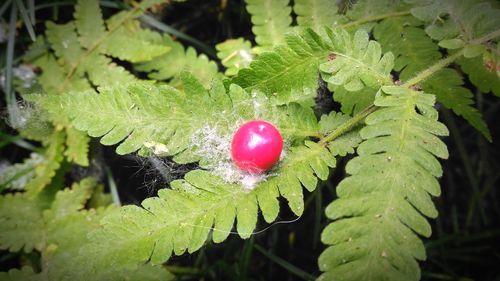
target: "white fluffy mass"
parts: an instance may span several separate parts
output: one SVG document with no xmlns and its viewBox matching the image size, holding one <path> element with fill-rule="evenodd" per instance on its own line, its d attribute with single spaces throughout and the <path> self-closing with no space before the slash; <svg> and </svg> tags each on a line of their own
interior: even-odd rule
<svg viewBox="0 0 500 281">
<path fill-rule="evenodd" d="M 226 135 L 221 134 L 216 127 L 205 125 L 193 135 L 191 141 L 192 145 L 196 150 L 198 155 L 207 160 L 203 166 L 222 178 L 226 183 L 239 183 L 246 189 L 250 190 L 254 188 L 256 184 L 264 180 L 274 174 L 270 172 L 259 174 L 251 174 L 241 170 L 234 164 L 231 158 L 231 142 L 234 131 Z M 236 124 L 234 132 L 238 127 L 242 124 Z"/>
</svg>

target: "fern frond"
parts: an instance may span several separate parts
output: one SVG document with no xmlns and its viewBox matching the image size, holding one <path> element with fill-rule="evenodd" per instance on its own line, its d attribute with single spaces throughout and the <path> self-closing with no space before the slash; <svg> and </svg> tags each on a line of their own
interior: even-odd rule
<svg viewBox="0 0 500 281">
<path fill-rule="evenodd" d="M 420 270 L 416 261 L 425 259 L 425 250 L 423 244 L 417 235 L 429 237 L 432 231 L 425 217 L 436 217 L 437 213 L 430 195 L 439 196 L 440 188 L 436 178 L 442 175 L 441 166 L 435 157 L 447 158 L 448 154 L 446 146 L 437 136 L 443 136 L 448 134 L 446 127 L 437 121 L 438 114 L 434 107 L 434 96 L 396 86 L 385 86 L 378 94 L 374 104 L 381 108 L 369 115 L 366 120 L 367 126 L 360 131 L 364 141 L 357 149 L 358 156 L 348 163 L 346 170 L 351 176 L 343 180 L 337 188 L 338 199 L 329 205 L 326 210 L 327 217 L 335 221 L 326 227 L 322 235 L 322 241 L 329 246 L 319 257 L 319 267 L 324 272 L 318 280 L 420 280 Z"/>
<path fill-rule="evenodd" d="M 394 62 L 394 56 L 390 52 L 383 55 L 380 44 L 374 41 L 369 40 L 369 34 L 362 30 L 358 30 L 352 38 L 346 30 L 338 29 L 334 31 L 326 30 L 331 43 L 331 49 L 335 51 L 331 55 L 330 60 L 321 64 L 319 68 L 325 81 L 332 85 L 337 86 L 342 85 L 347 91 L 358 91 L 362 89 L 366 86 L 372 88 L 377 89 L 383 85 L 387 85 L 392 84 L 392 79 L 390 73 L 393 68 Z"/>
<path fill-rule="evenodd" d="M 139 9 L 143 9 L 159 1 L 143 1 L 140 6 L 130 11 L 120 13 L 108 19 L 106 27 L 97 0 L 86 1 L 80 0 L 77 4 L 75 10 L 75 20 L 64 24 L 47 23 L 46 37 L 53 54 L 48 51 L 40 56 L 27 61 L 41 68 L 42 72 L 38 80 L 45 91 L 50 94 L 59 94 L 71 91 L 93 91 L 92 86 L 101 86 L 122 85 L 137 79 L 122 67 L 115 64 L 107 55 L 131 62 L 138 62 L 152 59 L 169 51 L 170 47 L 163 45 L 159 34 L 143 30 L 139 27 L 139 23 L 135 20 L 140 14 Z M 69 161 L 84 166 L 88 165 L 88 138 L 72 128 L 67 118 L 53 114 L 50 119 L 57 129 L 64 128 L 68 136 L 66 140 L 67 149 L 64 154 Z M 36 47 L 43 43 L 35 43 Z M 42 37 L 38 42 L 43 42 Z"/>
<path fill-rule="evenodd" d="M 47 25 L 47 38 L 56 56 L 63 62 L 64 72 L 58 76 L 64 76 L 63 80 L 59 82 L 55 88 L 55 92 L 48 93 L 62 93 L 69 90 L 82 90 L 80 89 L 74 89 L 72 79 L 77 80 L 79 84 L 84 82 L 89 89 L 89 82 L 95 85 L 102 86 L 122 83 L 133 80 L 136 78 L 122 67 L 112 63 L 110 59 L 102 55 L 95 49 L 86 50 L 79 45 L 78 39 L 75 28 L 75 24 L 71 22 L 61 25 L 51 24 L 50 21 Z M 42 67 L 42 71 L 45 71 L 44 64 L 38 62 L 37 64 Z M 85 81 L 84 75 L 88 75 L 90 81 Z M 42 82 L 42 85 L 47 92 L 49 90 Z"/>
<path fill-rule="evenodd" d="M 18 269 L 12 269 L 7 272 L 0 272 L 0 280 L 3 281 L 40 281 L 44 280 L 42 276 L 40 274 L 36 274 L 31 267 L 27 266 L 23 266 L 20 270 Z"/>
<path fill-rule="evenodd" d="M 64 142 L 64 134 L 59 131 L 54 131 L 52 135 L 48 140 L 44 153 L 43 152 L 44 161 L 36 165 L 35 170 L 35 177 L 28 182 L 25 187 L 27 193 L 31 196 L 35 196 L 47 186 L 55 175 L 61 164 L 63 160 Z"/>
<path fill-rule="evenodd" d="M 354 129 L 338 137 L 332 141 L 328 143 L 328 148 L 333 156 L 345 156 L 354 153 L 354 149 L 362 142 L 362 139 L 359 132 L 359 128 L 354 128 Z M 327 135 L 343 124 L 349 121 L 352 118 L 347 115 L 333 111 L 328 115 L 323 115 L 319 123 L 320 131 L 323 135 Z"/>
<path fill-rule="evenodd" d="M 175 156 L 174 160 L 182 162 L 192 162 L 200 160 L 209 160 L 210 156 L 204 159 L 198 152 L 199 146 L 192 140 L 207 126 L 217 128 L 221 135 L 232 133 L 242 121 L 262 118 L 270 121 L 279 127 L 284 137 L 290 140 L 303 140 L 306 136 L 318 136 L 317 122 L 312 111 L 296 105 L 287 107 L 274 107 L 263 94 L 257 93 L 249 94 L 234 84 L 227 94 L 220 80 L 215 80 L 211 90 L 207 91 L 192 75 L 186 72 L 183 76 L 183 87 L 186 92 L 181 92 L 169 86 L 158 87 L 147 84 L 135 84 L 127 86 L 105 89 L 98 95 L 92 92 L 84 92 L 61 96 L 38 96 L 38 104 L 53 114 L 65 115 L 72 119 L 72 123 L 76 129 L 87 131 L 90 136 L 103 137 L 100 142 L 106 145 L 121 143 L 117 148 L 117 153 L 122 154 L 132 153 L 152 143 L 162 143 L 164 155 Z M 297 119 L 295 123 L 290 121 L 290 115 Z"/>
<path fill-rule="evenodd" d="M 318 68 L 320 61 L 326 61 L 328 52 L 322 38 L 316 33 L 309 29 L 302 33 L 298 34 L 288 34 L 286 37 L 286 45 L 277 47 L 271 52 L 261 54 L 251 63 L 249 68 L 240 70 L 238 74 L 231 82 L 239 85 L 248 91 L 259 90 L 270 95 L 276 95 L 279 100 L 286 104 L 297 100 L 293 98 L 308 91 L 315 93 L 318 83 Z M 282 81 L 287 81 L 287 83 L 282 83 Z"/>
<path fill-rule="evenodd" d="M 255 49 L 257 53 L 269 50 L 273 47 L 285 43 L 285 34 L 290 30 L 290 26 L 292 22 L 292 19 L 290 14 L 292 9 L 289 5 L 289 0 L 245 0 L 247 10 L 251 16 L 251 20 L 253 24 L 252 31 L 255 35 L 255 40 L 259 47 Z"/>
<path fill-rule="evenodd" d="M 441 54 L 437 45 L 427 35 L 423 29 L 418 26 L 422 23 L 411 17 L 399 17 L 384 20 L 375 26 L 373 33 L 376 40 L 381 44 L 383 51 L 391 51 L 395 57 L 395 70 L 399 72 L 399 79 L 403 81 L 407 80 L 434 63 L 441 59 Z"/>
<path fill-rule="evenodd" d="M 16 252 L 22 249 L 26 252 L 31 252 L 34 248 L 39 250 L 42 248 L 43 244 L 40 238 L 40 233 L 43 231 L 42 208 L 39 203 L 31 199 L 27 194 L 19 193 L 7 194 L 0 197 L 0 222 L 2 225 L 2 230 L 0 233 L 0 249 L 7 249 L 12 252 Z"/>
<path fill-rule="evenodd" d="M 405 0 L 408 2 L 417 5 L 411 11 L 412 15 L 422 20 L 431 23 L 426 29 L 427 34 L 436 40 L 441 41 L 440 46 L 453 49 L 461 47 L 480 37 L 497 30 L 500 25 L 500 10 L 493 6 L 488 2 L 482 2 L 474 0 L 467 0 L 463 1 L 455 0 L 435 0 L 429 1 Z"/>
<path fill-rule="evenodd" d="M 374 98 L 375 100 L 376 90 L 366 87 L 358 91 L 348 91 L 342 86 L 329 85 L 329 89 L 333 92 L 333 99 L 337 102 L 341 104 L 341 111 L 345 114 L 351 115 L 360 112 L 367 107 L 373 104 Z"/>
<path fill-rule="evenodd" d="M 186 50 L 180 43 L 175 41 L 170 36 L 163 36 L 163 44 L 171 48 L 171 50 L 167 53 L 158 57 L 151 61 L 139 64 L 135 67 L 138 71 L 147 72 L 149 78 L 157 80 L 170 80 L 170 84 L 176 87 L 181 84 L 180 74 L 185 71 L 191 72 L 198 80 L 202 82 L 205 87 L 208 88 L 213 78 L 217 76 L 218 70 L 216 63 L 208 59 L 208 58 L 205 54 L 198 55 L 195 49 L 189 46 Z"/>
<path fill-rule="evenodd" d="M 42 86 L 44 91 L 48 93 L 60 93 L 61 82 L 65 81 L 67 87 L 75 91 L 83 91 L 91 89 L 90 82 L 80 76 L 73 76 L 68 79 L 65 72 L 63 66 L 58 63 L 56 57 L 53 55 L 48 53 L 41 56 L 32 61 L 27 61 L 42 69 L 42 73 L 38 77 L 38 82 Z"/>
<path fill-rule="evenodd" d="M 236 39 L 230 39 L 216 45 L 217 52 L 217 56 L 226 69 L 225 74 L 227 76 L 233 76 L 238 73 L 239 69 L 248 67 L 253 59 L 253 55 L 251 49 L 251 43 L 242 38 Z"/>
<path fill-rule="evenodd" d="M 382 45 L 384 49 L 393 51 L 396 57 L 395 70 L 400 71 L 400 79 L 403 81 L 413 76 L 442 57 L 435 43 L 418 27 L 412 26 L 406 23 L 416 25 L 419 23 L 410 19 L 402 18 L 385 20 L 376 26 L 374 30 L 374 36 Z M 491 139 L 489 131 L 480 113 L 472 106 L 474 102 L 472 93 L 460 85 L 464 84 L 459 74 L 451 69 L 448 69 L 436 74 L 423 84 L 426 91 L 437 96 L 437 101 L 441 103 L 446 107 L 452 109 L 458 115 L 462 116 L 478 130 L 488 139 Z M 498 83 L 498 78 L 494 77 L 494 81 Z M 494 83 L 490 84 L 484 83 L 484 85 L 494 85 Z M 486 74 L 483 79 L 488 79 Z"/>
<path fill-rule="evenodd" d="M 67 126 L 65 132 L 66 130 L 66 149 L 64 152 L 64 154 L 68 160 L 73 163 L 77 164 L 81 166 L 88 166 L 89 163 L 88 158 L 89 144 L 90 140 L 88 136 L 84 133 L 75 129 L 71 126 Z"/>
<path fill-rule="evenodd" d="M 24 190 L 25 186 L 28 181 L 35 177 L 34 167 L 39 164 L 43 162 L 44 160 L 43 156 L 37 153 L 32 153 L 29 158 L 25 159 L 22 163 L 18 163 L 7 167 L 3 169 L 0 175 L 0 193 L 5 189 L 20 190 Z"/>
<path fill-rule="evenodd" d="M 81 265 L 78 259 L 80 250 L 87 240 L 87 233 L 99 227 L 99 221 L 112 209 L 82 210 L 96 185 L 94 180 L 87 178 L 67 189 L 58 192 L 53 202 L 47 206 L 40 198 L 31 198 L 25 193 L 10 194 L 0 197 L 0 221 L 5 227 L 0 234 L 0 247 L 15 251 L 24 246 L 25 251 L 31 251 L 34 247 L 42 253 L 41 272 L 35 275 L 31 273 L 30 268 L 23 268 L 22 271 L 12 270 L 7 273 L 0 273 L 1 280 L 14 280 L 18 281 L 39 280 L 59 280 L 63 281 L 76 280 L 115 280 L 119 281 L 132 280 L 146 280 L 150 281 L 171 280 L 173 276 L 161 268 L 148 265 L 139 266 L 136 270 L 128 270 L 115 265 L 104 274 L 99 273 L 84 276 L 80 275 Z"/>
<path fill-rule="evenodd" d="M 129 61 L 133 63 L 148 61 L 170 51 L 171 47 L 162 44 L 161 35 L 150 31 L 141 29 L 139 21 L 130 21 L 114 30 L 112 34 L 101 44 L 100 51 L 105 54 L 125 61 Z"/>
<path fill-rule="evenodd" d="M 495 69 L 499 69 L 499 64 L 500 58 L 496 60 L 491 59 L 484 62 L 477 58 L 461 58 L 456 62 L 461 66 L 461 70 L 465 72 L 470 80 L 481 92 L 486 93 L 492 92 L 496 96 L 500 97 L 500 80 Z M 491 63 L 491 70 L 487 70 L 485 63 Z"/>
<path fill-rule="evenodd" d="M 97 271 L 118 263 L 132 268 L 149 260 L 154 264 L 162 264 L 173 254 L 180 255 L 186 251 L 191 253 L 199 249 L 205 242 L 211 230 L 213 242 L 219 243 L 225 240 L 230 233 L 236 218 L 236 230 L 241 237 L 248 238 L 253 232 L 256 226 L 259 207 L 265 220 L 269 223 L 275 220 L 279 211 L 279 194 L 287 199 L 289 206 L 296 215 L 301 215 L 304 208 L 303 193 L 301 184 L 311 191 L 315 189 L 317 181 L 316 176 L 322 179 L 327 179 L 329 168 L 335 166 L 335 160 L 325 147 L 307 141 L 305 146 L 293 147 L 280 165 L 277 174 L 258 184 L 250 190 L 238 184 L 229 184 L 208 171 L 196 170 L 189 172 L 183 180 L 176 180 L 171 183 L 172 189 L 161 189 L 156 197 L 149 198 L 142 202 L 142 207 L 134 206 L 124 206 L 116 212 L 104 218 L 101 229 L 91 233 L 90 240 L 94 242 L 82 251 L 82 255 L 88 256 L 85 267 Z"/>
<path fill-rule="evenodd" d="M 355 2 L 349 10 L 348 9 L 345 16 L 346 20 L 341 23 L 345 23 L 348 27 L 349 31 L 356 31 L 356 29 L 362 29 L 368 32 L 375 26 L 377 19 L 384 18 L 396 18 L 409 11 L 410 6 L 406 4 L 401 0 L 379 0 L 375 1 L 365 0 L 361 0 Z"/>
<path fill-rule="evenodd" d="M 297 17 L 297 22 L 299 26 L 309 27 L 318 32 L 322 30 L 319 30 L 324 26 L 332 27 L 336 23 L 344 16 L 339 14 L 338 8 L 335 0 L 295 0 L 294 3 L 293 9 Z"/>
<path fill-rule="evenodd" d="M 277 47 L 271 52 L 261 54 L 250 64 L 250 68 L 241 70 L 231 82 L 239 85 L 248 90 L 259 90 L 274 97 L 282 103 L 296 102 L 299 96 L 312 92 L 315 96 L 315 91 L 318 86 L 318 67 L 322 72 L 323 76 L 330 86 L 340 84 L 350 90 L 362 89 L 365 85 L 373 87 L 391 83 L 390 71 L 392 67 L 393 59 L 390 53 L 385 54 L 381 59 L 380 45 L 373 41 L 368 41 L 368 33 L 359 31 L 354 39 L 344 30 L 339 28 L 334 30 L 326 28 L 323 37 L 309 28 L 301 33 L 289 34 L 286 38 L 287 45 Z"/>
<path fill-rule="evenodd" d="M 434 75 L 424 82 L 422 84 L 423 89 L 427 92 L 436 95 L 437 101 L 444 105 L 447 108 L 451 109 L 456 114 L 463 117 L 465 119 L 489 141 L 492 142 L 492 137 L 487 125 L 484 120 L 481 113 L 473 106 L 474 104 L 473 94 L 466 88 L 462 86 L 464 83 L 460 75 L 457 71 L 447 68 L 449 69 L 444 69 Z"/>
</svg>

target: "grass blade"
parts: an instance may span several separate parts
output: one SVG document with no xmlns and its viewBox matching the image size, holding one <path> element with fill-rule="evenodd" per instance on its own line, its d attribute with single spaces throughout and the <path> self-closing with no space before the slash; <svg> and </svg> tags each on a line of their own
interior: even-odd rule
<svg viewBox="0 0 500 281">
<path fill-rule="evenodd" d="M 18 8 L 25 23 L 25 26 L 29 34 L 32 41 L 34 41 L 36 40 L 36 36 L 33 28 L 33 24 L 29 17 L 28 12 L 22 1 L 23 0 L 16 0 L 15 3 L 17 7 Z"/>
<path fill-rule="evenodd" d="M 291 273 L 299 277 L 304 280 L 313 281 L 315 280 L 315 277 L 306 272 L 299 268 L 291 264 L 285 260 L 269 252 L 257 244 L 254 244 L 254 247 L 261 253 L 272 261 L 281 266 Z"/>
<path fill-rule="evenodd" d="M 178 38 L 183 40 L 197 48 L 204 53 L 213 59 L 217 59 L 215 50 L 204 43 L 200 41 L 161 22 L 150 16 L 146 15 L 142 15 L 140 18 L 142 22 L 161 31 L 172 35 Z"/>
<path fill-rule="evenodd" d="M 38 149 L 35 146 L 30 143 L 26 141 L 19 135 L 14 136 L 3 132 L 0 132 L 0 149 L 7 145 L 11 144 L 12 143 L 27 150 L 34 151 Z"/>
<path fill-rule="evenodd" d="M 27 0 L 27 2 L 28 10 L 31 22 L 33 26 L 34 26 L 36 22 L 35 15 L 35 7 L 34 0 Z"/>
<path fill-rule="evenodd" d="M 113 200 L 114 204 L 118 206 L 121 206 L 121 203 L 117 189 L 116 183 L 113 177 L 111 170 L 107 167 L 106 170 L 107 177 L 108 183 Z"/>
<path fill-rule="evenodd" d="M 11 8 L 8 37 L 7 46 L 6 57 L 5 80 L 4 89 L 7 107 L 9 124 L 14 127 L 17 123 L 17 111 L 18 111 L 16 98 L 15 93 L 12 86 L 13 74 L 13 63 L 14 55 L 15 39 L 16 29 L 17 13 L 17 9 L 16 5 L 12 5 Z"/>
<path fill-rule="evenodd" d="M 10 5 L 12 1 L 13 0 L 9 0 L 5 2 L 0 8 L 0 17 L 2 17 L 4 13 Z"/>
</svg>

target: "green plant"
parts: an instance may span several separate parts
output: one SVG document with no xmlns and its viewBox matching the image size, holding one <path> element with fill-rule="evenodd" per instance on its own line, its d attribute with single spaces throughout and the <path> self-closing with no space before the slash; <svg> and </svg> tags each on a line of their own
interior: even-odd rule
<svg viewBox="0 0 500 281">
<path fill-rule="evenodd" d="M 255 232 L 259 211 L 267 224 L 276 221 L 280 209 L 279 198 L 283 197 L 294 214 L 300 218 L 305 208 L 303 186 L 309 193 L 318 189 L 318 182 L 327 180 L 339 157 L 355 154 L 346 167 L 347 175 L 336 188 L 337 198 L 325 210 L 331 221 L 322 232 L 321 241 L 328 246 L 319 257 L 320 280 L 420 280 L 419 261 L 425 260 L 426 254 L 421 238 L 432 235 L 428 219 L 438 215 L 431 197 L 440 196 L 441 159 L 449 158 L 447 147 L 440 137 L 448 136 L 448 128 L 437 119 L 436 101 L 465 119 L 489 141 L 493 139 L 479 111 L 475 108 L 472 92 L 462 84 L 467 77 L 481 92 L 499 95 L 497 40 L 500 35 L 500 12 L 495 3 L 451 0 L 405 1 L 362 1 L 340 8 L 332 1 L 300 1 L 248 0 L 246 7 L 251 16 L 256 44 L 253 48 L 242 37 L 217 45 L 218 57 L 226 69 L 225 75 L 218 72 L 216 63 L 173 40 L 170 36 L 142 28 L 138 20 L 144 10 L 163 1 L 145 1 L 104 21 L 97 1 L 82 1 L 75 8 L 75 20 L 65 24 L 47 23 L 45 36 L 40 36 L 30 50 L 44 50 L 24 59 L 42 70 L 31 89 L 17 88 L 28 105 L 22 112 L 26 120 L 15 128 L 27 139 L 41 142 L 42 148 L 22 164 L 12 166 L 1 180 L 2 188 L 23 191 L 3 195 L 0 200 L 0 247 L 11 251 L 40 252 L 41 265 L 0 273 L 1 280 L 99 280 L 165 280 L 173 277 L 162 266 L 171 256 L 198 251 L 209 239 L 218 244 L 226 240 L 236 222 L 236 233 L 247 239 Z M 90 166 L 89 137 L 99 138 L 102 145 L 117 145 L 116 152 L 121 155 L 135 153 L 142 157 L 163 157 L 180 164 L 198 163 L 196 167 L 139 205 L 113 206 L 109 197 L 90 177 L 72 185 L 71 189 L 61 190 L 69 163 Z M 283 158 L 275 169 L 261 177 L 250 179 L 232 166 L 227 144 L 238 125 L 250 119 L 268 120 L 279 128 L 287 144 Z M 326 83 L 341 111 L 322 112 L 318 119 L 313 109 L 320 80 Z M 298 26 L 292 26 L 292 11 L 297 17 Z M 26 167 L 35 167 L 35 173 L 26 173 Z M 127 69 L 120 65 L 124 61 L 132 65 Z M 20 177 L 27 183 L 20 187 Z"/>
</svg>

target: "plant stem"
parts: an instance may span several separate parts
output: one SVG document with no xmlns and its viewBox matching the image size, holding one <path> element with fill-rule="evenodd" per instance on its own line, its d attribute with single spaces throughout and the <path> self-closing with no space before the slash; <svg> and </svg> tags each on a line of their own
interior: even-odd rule
<svg viewBox="0 0 500 281">
<path fill-rule="evenodd" d="M 354 127 L 359 123 L 363 121 L 366 117 L 377 109 L 378 108 L 374 105 L 370 105 L 362 111 L 357 114 L 347 121 L 319 141 L 319 144 L 324 145 L 329 142 L 335 139 L 341 135 L 348 131 Z"/>
<path fill-rule="evenodd" d="M 197 268 L 191 267 L 185 267 L 173 265 L 167 265 L 163 267 L 168 270 L 170 273 L 182 275 L 204 275 L 204 272 L 201 270 Z"/>
<path fill-rule="evenodd" d="M 500 29 L 499 29 L 487 34 L 482 37 L 475 39 L 470 42 L 472 44 L 481 44 L 488 41 L 498 37 L 500 37 Z"/>
<path fill-rule="evenodd" d="M 308 273 L 297 267 L 291 264 L 287 261 L 269 252 L 259 245 L 258 244 L 254 244 L 254 248 L 256 249 L 262 254 L 285 269 L 289 272 L 304 280 L 310 281 L 314 281 L 316 278 Z"/>
<path fill-rule="evenodd" d="M 341 25 L 341 27 L 345 28 L 355 26 L 374 21 L 376 21 L 388 18 L 401 16 L 410 15 L 410 11 L 408 9 L 407 11 L 395 12 L 366 18 L 355 21 L 350 22 L 346 24 Z"/>
<path fill-rule="evenodd" d="M 435 64 L 421 72 L 416 76 L 405 82 L 402 86 L 408 88 L 426 79 L 438 71 L 450 64 L 457 59 L 463 55 L 464 51 L 463 49 L 454 54 L 443 59 L 439 61 Z"/>
<path fill-rule="evenodd" d="M 435 64 L 425 70 L 421 72 L 416 76 L 406 82 L 401 86 L 405 87 L 410 87 L 417 84 L 422 81 L 426 79 L 438 71 L 450 64 L 463 55 L 465 48 L 439 61 Z M 484 36 L 471 41 L 470 40 L 470 44 L 481 44 L 497 37 L 500 37 L 500 29 L 499 29 Z"/>
<path fill-rule="evenodd" d="M 111 171 L 109 167 L 107 167 L 106 170 L 109 188 L 112 196 L 113 202 L 115 205 L 120 206 L 121 206 L 121 202 L 119 196 L 118 190 L 117 189 L 116 182 L 115 182 Z"/>
</svg>

